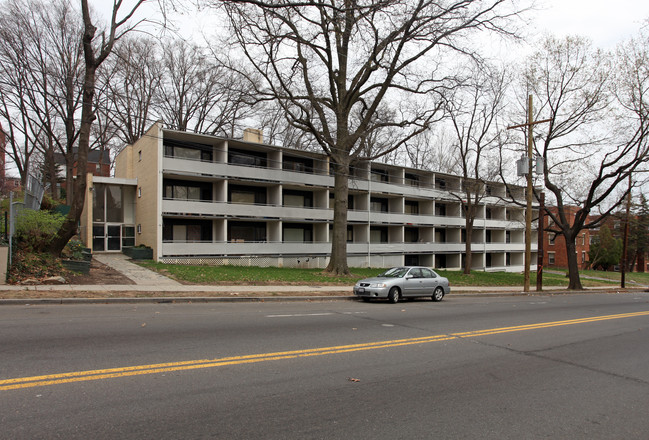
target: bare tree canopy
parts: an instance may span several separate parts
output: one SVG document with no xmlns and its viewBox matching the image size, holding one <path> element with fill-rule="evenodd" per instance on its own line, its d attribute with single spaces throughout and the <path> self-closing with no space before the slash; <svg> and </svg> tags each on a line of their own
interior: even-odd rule
<svg viewBox="0 0 649 440">
<path fill-rule="evenodd" d="M 72 150 L 79 133 L 75 118 L 81 102 L 82 50 L 80 42 L 81 30 L 81 16 L 67 0 L 48 2 L 37 0 L 10 0 L 5 2 L 0 17 L 0 62 L 2 73 L 0 83 L 0 117 L 5 120 L 9 135 L 9 155 L 16 165 L 24 184 L 27 172 L 35 173 L 34 156 L 50 166 L 45 172 L 50 178 L 52 189 L 56 189 L 56 173 L 53 169 L 55 152 L 62 153 L 72 168 Z"/>
<path fill-rule="evenodd" d="M 83 53 L 84 66 L 82 85 L 81 116 L 78 139 L 78 151 L 76 168 L 77 172 L 72 187 L 72 198 L 70 204 L 70 210 L 63 224 L 52 241 L 50 252 L 54 255 L 60 255 L 66 244 L 77 233 L 77 227 L 84 205 L 87 186 L 87 162 L 91 144 L 91 130 L 96 117 L 96 102 L 97 70 L 113 51 L 116 42 L 133 29 L 139 22 L 131 22 L 133 16 L 146 0 L 137 0 L 130 8 L 122 9 L 122 0 L 114 0 L 109 26 L 104 31 L 100 31 L 96 25 L 87 0 L 81 0 L 82 25 L 81 42 Z"/>
<path fill-rule="evenodd" d="M 461 85 L 445 100 L 445 109 L 449 116 L 455 137 L 447 153 L 458 160 L 459 175 L 463 177 L 462 190 L 454 193 L 464 209 L 466 238 L 464 274 L 470 274 L 472 263 L 472 245 L 473 226 L 482 199 L 488 195 L 488 182 L 494 181 L 499 174 L 499 169 L 496 151 L 504 143 L 502 127 L 500 122 L 504 117 L 508 87 L 511 79 L 505 68 L 497 68 L 484 63 L 474 65 Z"/>
<path fill-rule="evenodd" d="M 648 156 L 649 113 L 647 103 L 647 83 L 646 40 L 642 51 L 640 44 L 621 47 L 617 58 L 613 60 L 605 54 L 592 48 L 588 40 L 572 36 L 561 40 L 548 37 L 528 62 L 525 75 L 527 90 L 539 99 L 534 119 L 550 119 L 546 129 L 537 129 L 536 151 L 544 160 L 544 185 L 550 192 L 557 206 L 557 213 L 547 212 L 554 224 L 553 228 L 565 238 L 569 265 L 570 289 L 581 289 L 574 241 L 583 228 L 596 227 L 624 198 L 629 188 L 619 191 L 621 183 L 625 183 L 630 175 L 646 167 Z M 569 205 L 577 206 L 578 210 L 571 216 L 566 212 Z"/>
<path fill-rule="evenodd" d="M 500 0 L 470 1 L 444 0 L 292 1 L 232 1 L 204 0 L 208 4 L 221 7 L 228 13 L 233 35 L 255 72 L 256 94 L 261 98 L 276 100 L 283 108 L 291 125 L 309 134 L 330 158 L 335 171 L 334 227 L 329 271 L 347 274 L 346 233 L 348 183 L 350 165 L 378 158 L 395 150 L 431 125 L 439 116 L 442 101 L 440 97 L 452 86 L 455 66 L 448 63 L 447 54 L 470 55 L 476 53 L 468 48 L 466 38 L 474 32 L 484 30 L 509 33 L 510 19 L 519 12 L 510 1 Z"/>
</svg>

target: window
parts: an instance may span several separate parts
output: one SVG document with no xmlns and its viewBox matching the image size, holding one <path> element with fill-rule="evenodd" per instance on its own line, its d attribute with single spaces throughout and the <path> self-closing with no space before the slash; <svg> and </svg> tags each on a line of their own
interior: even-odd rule
<svg viewBox="0 0 649 440">
<path fill-rule="evenodd" d="M 388 227 L 370 227 L 370 243 L 388 243 Z"/>
<path fill-rule="evenodd" d="M 284 242 L 313 242 L 313 225 L 307 224 L 296 224 L 286 223 L 282 225 L 283 239 Z"/>
<path fill-rule="evenodd" d="M 230 185 L 228 189 L 228 202 L 233 203 L 256 204 L 266 204 L 266 188 L 262 187 L 235 185 Z"/>
<path fill-rule="evenodd" d="M 409 173 L 405 173 L 405 183 L 408 185 L 415 187 L 419 187 L 419 176 L 415 174 Z"/>
<path fill-rule="evenodd" d="M 435 215 L 438 216 L 444 216 L 448 215 L 445 213 L 447 212 L 445 204 L 437 204 L 436 202 L 435 207 Z"/>
<path fill-rule="evenodd" d="M 548 265 L 554 265 L 555 263 L 555 253 L 553 252 L 548 252 Z"/>
<path fill-rule="evenodd" d="M 212 222 L 208 220 L 196 220 L 174 219 L 163 219 L 163 241 L 170 242 L 191 242 L 212 241 Z"/>
<path fill-rule="evenodd" d="M 549 241 L 549 245 L 553 246 L 554 244 L 555 246 L 556 234 L 557 233 L 549 233 L 548 236 Z"/>
<path fill-rule="evenodd" d="M 313 193 L 304 191 L 299 191 L 285 190 L 283 196 L 283 206 L 308 207 L 313 207 Z"/>
<path fill-rule="evenodd" d="M 267 167 L 267 156 L 265 152 L 249 151 L 242 150 L 231 148 L 228 152 L 228 163 L 238 165 L 258 167 Z"/>
<path fill-rule="evenodd" d="M 124 222 L 123 197 L 123 188 L 118 185 L 95 184 L 93 190 L 93 222 L 107 222 L 120 223 Z"/>
<path fill-rule="evenodd" d="M 492 243 L 492 231 L 490 230 L 486 230 L 485 233 L 485 242 L 488 243 Z"/>
<path fill-rule="evenodd" d="M 435 187 L 439 189 L 446 189 L 446 187 L 447 185 L 445 180 L 440 178 L 435 178 Z"/>
<path fill-rule="evenodd" d="M 252 242 L 266 242 L 266 224 L 259 222 L 242 222 L 232 221 L 228 223 L 228 241 L 235 242 L 243 242 L 247 241 Z"/>
<path fill-rule="evenodd" d="M 506 231 L 505 234 L 505 239 L 506 243 L 511 243 L 511 231 Z"/>
<path fill-rule="evenodd" d="M 417 201 L 410 201 L 406 200 L 404 203 L 404 213 L 408 214 L 417 215 L 419 214 L 419 202 Z"/>
<path fill-rule="evenodd" d="M 212 201 L 212 186 L 210 183 L 183 181 L 168 179 L 164 179 L 164 198 L 167 199 L 203 201 Z"/>
<path fill-rule="evenodd" d="M 488 207 L 486 207 L 485 210 L 485 218 L 488 219 L 492 219 L 493 214 L 492 213 L 492 209 Z"/>
<path fill-rule="evenodd" d="M 582 251 L 581 260 L 582 264 L 586 262 L 586 252 L 584 251 Z"/>
<path fill-rule="evenodd" d="M 212 161 L 212 148 L 210 145 L 195 143 L 165 139 L 164 141 L 165 155 L 169 157 L 192 160 L 208 161 Z"/>
<path fill-rule="evenodd" d="M 389 180 L 389 175 L 387 171 L 378 169 L 372 169 L 371 172 L 371 180 L 375 182 L 388 182 Z"/>
<path fill-rule="evenodd" d="M 419 232 L 418 228 L 404 228 L 404 242 L 410 242 L 408 243 L 418 242 L 419 240 Z"/>
<path fill-rule="evenodd" d="M 374 212 L 388 212 L 388 200 L 383 198 L 371 198 L 370 203 L 370 210 Z"/>
<path fill-rule="evenodd" d="M 304 158 L 285 155 L 283 158 L 282 167 L 285 170 L 295 171 L 309 173 L 313 173 L 313 160 L 308 158 Z"/>
<path fill-rule="evenodd" d="M 435 273 L 431 270 L 427 268 L 421 268 L 421 271 L 422 277 L 427 278 L 435 278 L 437 277 Z"/>
<path fill-rule="evenodd" d="M 130 247 L 135 246 L 135 227 L 133 226 L 129 226 L 123 225 L 122 228 L 122 247 Z"/>
<path fill-rule="evenodd" d="M 506 266 L 510 266 L 511 264 L 511 253 L 506 253 Z"/>
</svg>

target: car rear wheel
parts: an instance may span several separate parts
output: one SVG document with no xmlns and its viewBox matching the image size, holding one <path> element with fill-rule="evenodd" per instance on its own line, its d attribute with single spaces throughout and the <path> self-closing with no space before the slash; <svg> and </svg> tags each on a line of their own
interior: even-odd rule
<svg viewBox="0 0 649 440">
<path fill-rule="evenodd" d="M 397 287 L 392 287 L 389 292 L 388 294 L 388 298 L 389 302 L 394 304 L 398 302 L 401 296 L 400 291 Z"/>
<path fill-rule="evenodd" d="M 437 302 L 442 300 L 444 296 L 444 292 L 442 288 L 442 287 L 437 286 L 439 287 L 436 287 L 433 293 L 432 298 L 433 301 Z"/>
</svg>

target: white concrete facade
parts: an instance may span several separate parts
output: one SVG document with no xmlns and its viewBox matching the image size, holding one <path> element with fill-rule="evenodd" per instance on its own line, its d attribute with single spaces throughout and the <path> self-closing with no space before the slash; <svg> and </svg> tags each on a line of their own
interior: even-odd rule
<svg viewBox="0 0 649 440">
<path fill-rule="evenodd" d="M 154 250 L 154 259 L 166 262 L 301 267 L 325 267 L 331 248 L 334 179 L 326 155 L 251 142 L 168 130 L 156 123 L 141 140 L 121 151 L 116 162 L 116 176 L 137 180 L 139 187 L 135 203 L 147 209 L 137 209 L 137 228 L 136 243 L 150 245 Z M 372 162 L 364 164 L 353 170 L 349 185 L 350 190 L 348 220 L 348 264 L 353 267 L 382 267 L 405 264 L 419 264 L 437 268 L 460 269 L 465 251 L 461 196 L 462 179 L 458 176 Z M 505 186 L 498 183 L 488 183 L 488 195 L 482 199 L 474 225 L 472 244 L 473 270 L 522 271 L 524 256 L 524 210 L 518 205 L 505 202 Z M 532 262 L 536 261 L 536 231 L 532 237 Z M 514 196 L 520 199 L 525 195 L 518 187 Z"/>
</svg>

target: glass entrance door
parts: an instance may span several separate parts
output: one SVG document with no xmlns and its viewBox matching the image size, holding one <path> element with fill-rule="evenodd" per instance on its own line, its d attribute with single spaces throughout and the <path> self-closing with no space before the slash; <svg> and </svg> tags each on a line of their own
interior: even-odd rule
<svg viewBox="0 0 649 440">
<path fill-rule="evenodd" d="M 122 228 L 121 224 L 106 224 L 106 251 L 121 251 L 121 234 Z"/>
</svg>

